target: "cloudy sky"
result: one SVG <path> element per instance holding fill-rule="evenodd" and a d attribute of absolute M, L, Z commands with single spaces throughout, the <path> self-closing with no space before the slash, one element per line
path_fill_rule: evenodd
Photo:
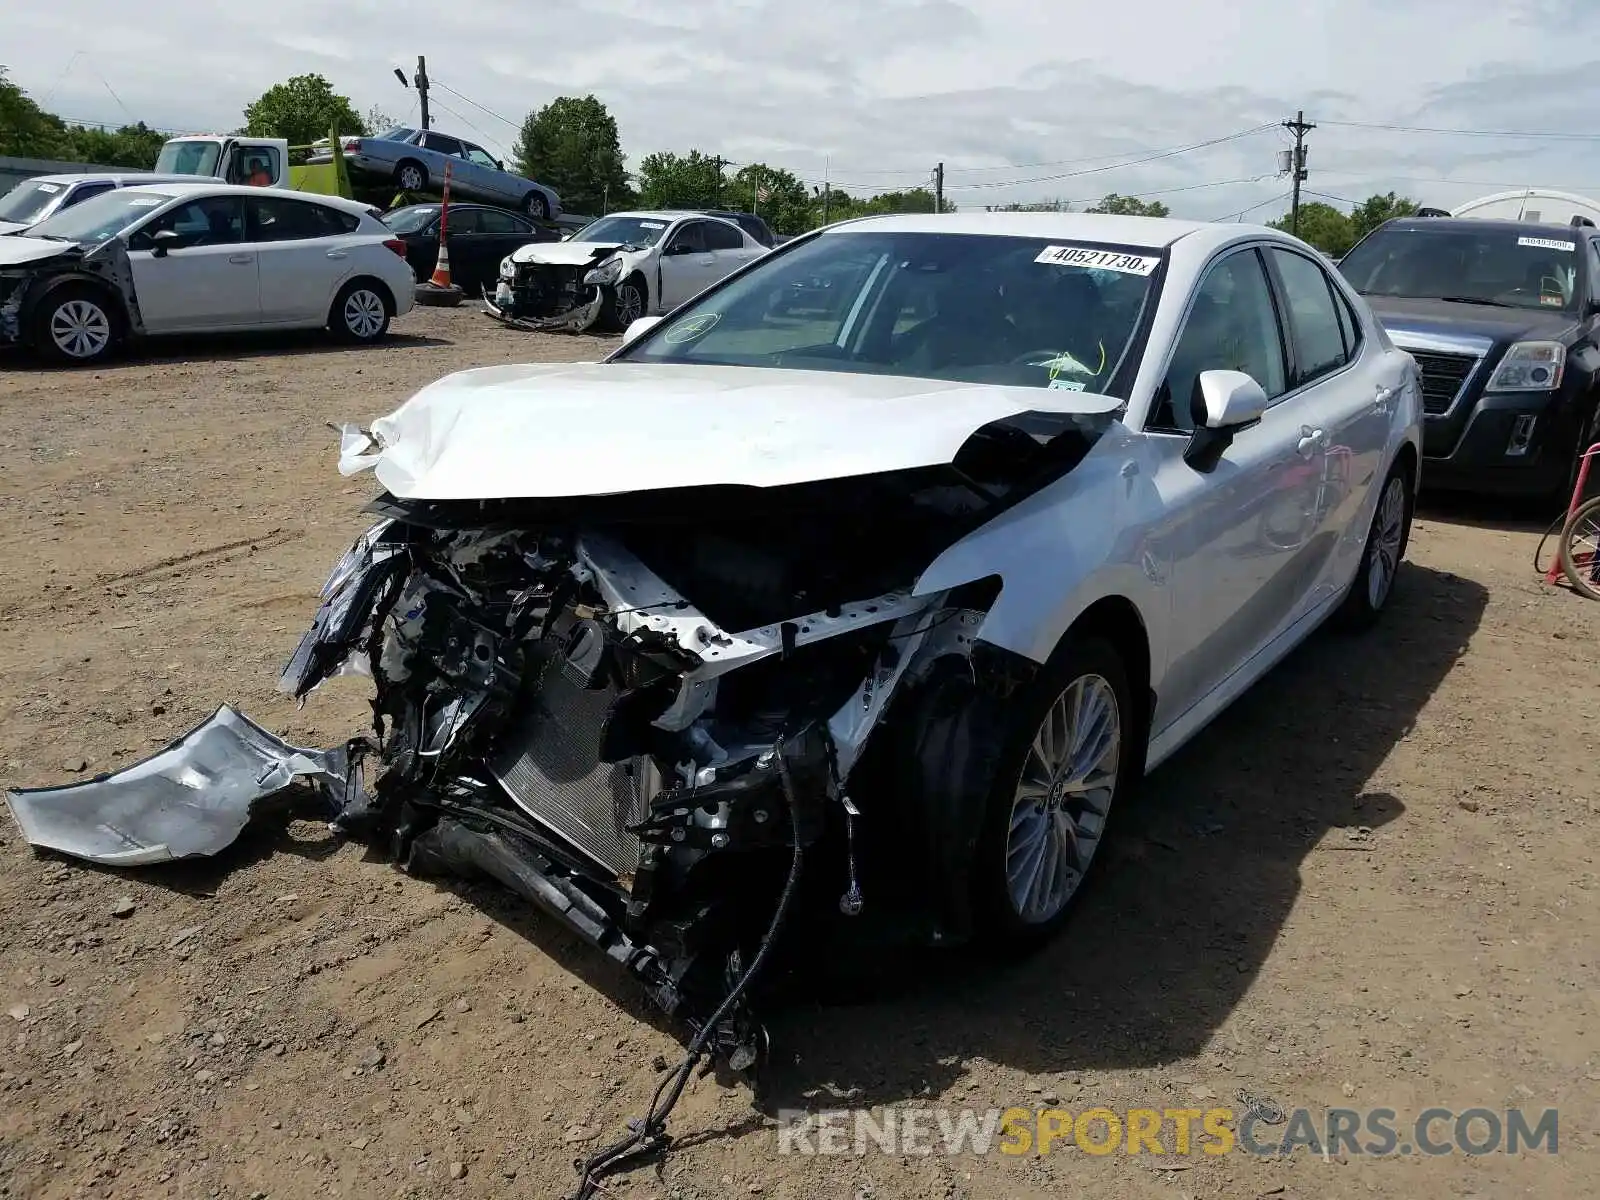
<path fill-rule="evenodd" d="M 301 0 L 239 6 L 203 0 L 53 0 L 13 5 L 6 17 L 0 62 L 38 101 L 70 118 L 195 130 L 236 127 L 245 103 L 290 74 L 321 71 L 363 111 L 373 104 L 400 120 L 414 114 L 414 95 L 392 76 L 425 52 L 434 81 L 435 125 L 506 151 L 522 116 L 558 94 L 594 92 L 612 109 L 631 160 L 653 150 L 700 148 L 737 162 L 764 161 L 861 193 L 919 185 L 942 159 L 949 199 L 964 208 L 1017 200 L 1154 192 L 1180 216 L 1270 219 L 1285 209 L 1275 156 L 1290 140 L 1277 123 L 1301 109 L 1320 127 L 1308 137 L 1309 194 L 1356 199 L 1392 189 L 1444 207 L 1493 191 L 1530 184 L 1600 194 L 1600 52 L 1585 33 L 1591 0 L 1247 0 L 1146 4 L 1096 0 L 708 0 L 692 5 L 655 0 L 579 0 L 558 6 L 499 0 L 342 0 L 328 7 Z M 1226 138 L 1230 140 L 1140 163 L 1166 150 Z M 1489 137 L 1483 131 L 1530 131 L 1565 136 Z"/>

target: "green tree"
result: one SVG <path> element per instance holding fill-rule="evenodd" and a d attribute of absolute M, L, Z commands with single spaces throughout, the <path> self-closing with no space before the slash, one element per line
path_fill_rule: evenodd
<path fill-rule="evenodd" d="M 525 118 L 513 155 L 520 173 L 556 189 L 566 210 L 592 214 L 629 205 L 633 198 L 627 180 L 616 121 L 601 101 L 591 94 L 582 97 L 560 96 Z"/>
<path fill-rule="evenodd" d="M 668 208 L 695 208 L 724 207 L 728 182 L 721 176 L 722 160 L 692 149 L 686 154 L 671 152 L 656 152 L 641 159 L 637 172 L 639 203 L 645 207 Z"/>
<path fill-rule="evenodd" d="M 255 136 L 286 138 L 292 147 L 309 145 L 318 139 L 327 137 L 331 126 L 340 135 L 363 135 L 370 132 L 348 98 L 335 92 L 327 79 L 321 75 L 313 73 L 293 77 L 268 89 L 244 110 L 245 124 L 243 132 Z"/>
<path fill-rule="evenodd" d="M 27 95 L 23 89 L 6 78 L 4 67 L 0 67 L 0 154 L 21 157 L 64 159 L 70 156 L 71 146 L 67 126 L 59 117 L 45 111 Z"/>
<path fill-rule="evenodd" d="M 375 105 L 369 107 L 363 118 L 366 133 L 374 135 L 383 133 L 399 125 L 398 121 L 392 117 L 379 105 Z"/>
<path fill-rule="evenodd" d="M 1089 213 L 1157 217 L 1168 217 L 1169 209 L 1164 203 L 1157 201 L 1145 201 L 1133 196 L 1127 196 L 1111 193 L 1102 198 L 1097 204 L 1085 210 Z"/>
<path fill-rule="evenodd" d="M 1298 237 L 1332 257 L 1341 257 L 1354 243 L 1355 237 L 1352 221 L 1348 215 L 1325 203 L 1314 201 L 1300 205 Z M 1286 214 L 1278 220 L 1270 223 L 1271 227 L 1291 233 L 1291 217 Z"/>
<path fill-rule="evenodd" d="M 1381 195 L 1375 194 L 1354 208 L 1349 218 L 1352 229 L 1352 244 L 1388 220 L 1413 215 L 1418 209 L 1418 204 L 1408 197 L 1400 197 L 1392 191 Z"/>
<path fill-rule="evenodd" d="M 168 134 L 152 129 L 141 122 L 135 125 L 124 126 L 114 131 L 83 127 L 72 127 L 69 131 L 73 153 L 69 157 L 77 161 L 147 170 L 153 168 Z"/>
<path fill-rule="evenodd" d="M 749 211 L 759 213 L 775 231 L 782 233 L 798 233 L 812 227 L 813 198 L 804 183 L 790 171 L 761 164 L 753 164 L 739 169 L 723 188 L 723 206 L 737 211 Z"/>
<path fill-rule="evenodd" d="M 1073 212 L 1070 202 L 1064 199 L 1054 199 L 1026 202 L 1016 202 L 1000 205 L 986 206 L 986 211 L 1003 212 Z"/>

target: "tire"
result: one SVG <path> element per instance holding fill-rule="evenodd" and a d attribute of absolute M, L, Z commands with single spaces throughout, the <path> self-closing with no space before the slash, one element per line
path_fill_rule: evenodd
<path fill-rule="evenodd" d="M 1558 544 L 1559 561 L 1568 581 L 1577 592 L 1591 600 L 1600 600 L 1600 585 L 1593 581 L 1590 574 L 1594 569 L 1592 564 L 1580 565 L 1574 562 L 1572 540 L 1575 533 L 1580 527 L 1590 523 L 1600 524 L 1600 495 L 1581 505 L 1572 513 L 1564 524 Z"/>
<path fill-rule="evenodd" d="M 331 306 L 328 325 L 333 334 L 341 341 L 360 344 L 370 344 L 379 341 L 387 334 L 394 306 L 385 287 L 373 280 L 364 278 L 351 281 L 343 287 Z"/>
<path fill-rule="evenodd" d="M 99 363 L 108 357 L 120 339 L 122 331 L 121 313 L 106 291 L 90 284 L 62 285 L 48 293 L 39 304 L 34 315 L 31 341 L 36 350 L 49 361 L 81 366 Z"/>
<path fill-rule="evenodd" d="M 1339 624 L 1349 629 L 1364 629 L 1374 624 L 1385 608 L 1391 596 L 1408 543 L 1415 502 L 1411 474 L 1404 461 L 1397 461 L 1386 476 L 1357 570 L 1349 591 L 1336 614 Z"/>
<path fill-rule="evenodd" d="M 522 209 L 524 214 L 533 220 L 544 222 L 550 220 L 549 203 L 545 196 L 537 191 L 531 191 L 523 198 Z"/>
<path fill-rule="evenodd" d="M 394 181 L 401 190 L 414 193 L 425 191 L 428 181 L 428 172 L 422 164 L 414 160 L 407 159 L 400 162 L 395 169 Z"/>
<path fill-rule="evenodd" d="M 1141 774 L 1145 736 L 1122 656 L 1109 641 L 1093 636 L 1075 640 L 1072 634 L 1016 701 L 1001 742 L 971 869 L 975 940 L 980 948 L 1010 953 L 1026 952 L 1044 943 L 1068 921 L 1105 837 L 1110 815 Z M 1078 788 L 1073 781 L 1102 780 L 1100 787 Z M 1103 747 L 1080 771 L 1083 756 Z M 1044 741 L 1047 720 L 1054 734 Z"/>
<path fill-rule="evenodd" d="M 648 288 L 643 278 L 637 273 L 628 277 L 615 286 L 606 305 L 607 322 L 615 332 L 624 332 L 630 323 L 648 312 Z"/>

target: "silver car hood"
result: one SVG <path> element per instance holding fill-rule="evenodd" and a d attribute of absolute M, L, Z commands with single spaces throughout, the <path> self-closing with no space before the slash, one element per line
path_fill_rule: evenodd
<path fill-rule="evenodd" d="M 589 242 L 558 241 L 531 243 L 517 248 L 511 255 L 513 262 L 581 266 L 596 261 L 600 254 L 613 252 L 622 248 L 620 243 L 597 243 Z"/>
<path fill-rule="evenodd" d="M 13 235 L 0 236 L 0 267 L 19 266 L 53 257 L 72 250 L 77 247 L 79 243 Z"/>
<path fill-rule="evenodd" d="M 348 476 L 372 468 L 382 486 L 400 498 L 440 500 L 572 497 L 710 485 L 776 486 L 948 464 L 975 430 L 991 422 L 1029 412 L 1093 415 L 1115 412 L 1122 401 L 1095 393 L 1033 387 L 1002 387 L 895 376 L 728 366 L 590 363 L 496 366 L 454 373 L 425 388 L 365 432 L 347 427 L 341 445 L 340 472 Z"/>

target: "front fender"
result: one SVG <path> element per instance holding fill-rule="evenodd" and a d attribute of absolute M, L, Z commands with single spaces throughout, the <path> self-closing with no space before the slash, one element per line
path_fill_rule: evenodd
<path fill-rule="evenodd" d="M 978 638 L 1038 663 L 1046 662 L 1070 626 L 1096 602 L 1116 596 L 1132 603 L 1145 625 L 1153 671 L 1166 661 L 1169 601 L 1163 587 L 1166 568 L 1147 534 L 1160 514 L 1160 500 L 1136 438 L 1115 421 L 1089 453 L 1073 470 L 966 536 L 937 557 L 914 584 L 915 595 L 934 593 L 995 574 L 1002 579 L 1002 589 L 978 631 Z"/>

